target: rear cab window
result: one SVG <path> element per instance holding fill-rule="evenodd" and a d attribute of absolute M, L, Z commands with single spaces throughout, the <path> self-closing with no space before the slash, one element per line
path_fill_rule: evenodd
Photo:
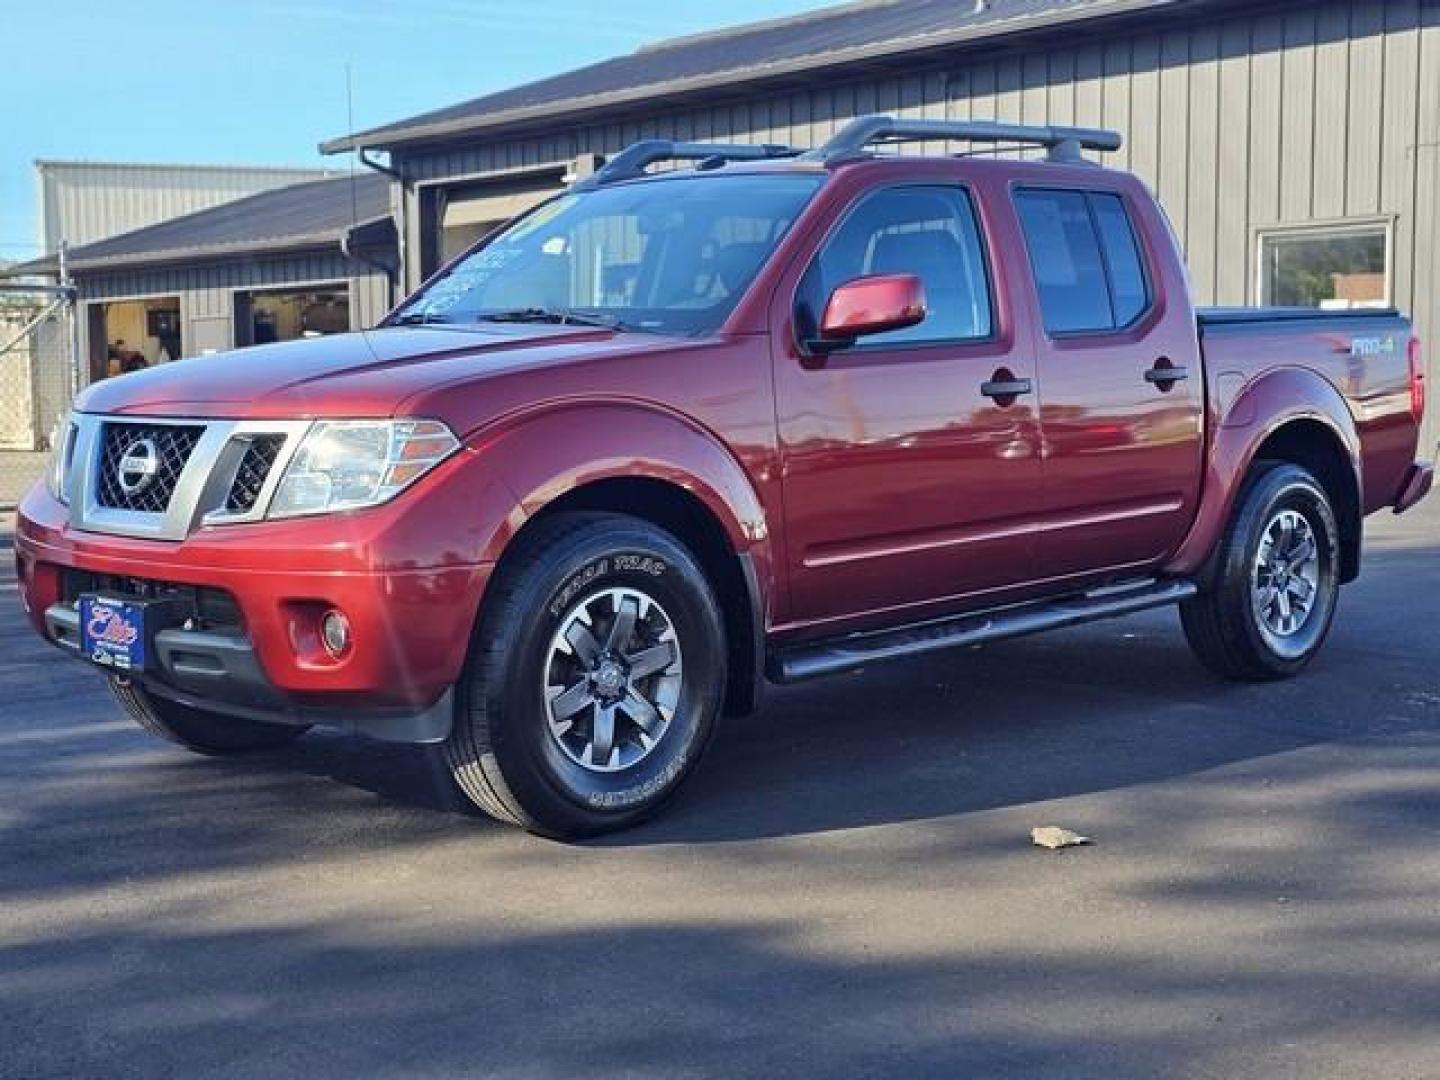
<path fill-rule="evenodd" d="M 979 341 L 992 337 L 993 312 L 986 258 L 974 207 L 967 189 L 958 186 L 919 185 L 885 188 L 864 195 L 850 210 L 816 255 L 797 292 L 796 321 L 801 340 L 816 333 L 828 298 L 837 287 L 858 277 L 880 274 L 911 274 L 921 278 L 927 299 L 926 319 L 914 326 L 866 338 L 856 349 Z"/>
<path fill-rule="evenodd" d="M 1151 307 L 1153 294 L 1135 229 L 1124 200 L 1114 193 L 1076 190 L 1027 188 L 1016 191 L 1014 201 L 1025 238 L 1045 329 L 1051 335 L 1115 333 L 1133 326 Z"/>

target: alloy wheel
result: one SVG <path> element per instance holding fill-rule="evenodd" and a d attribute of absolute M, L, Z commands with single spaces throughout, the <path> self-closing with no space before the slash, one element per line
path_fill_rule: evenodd
<path fill-rule="evenodd" d="M 627 769 L 650 755 L 665 738 L 681 695 L 683 668 L 680 644 L 671 618 L 656 600 L 636 588 L 622 587 L 596 592 L 568 610 L 550 644 L 543 671 L 546 716 L 552 740 L 571 761 L 590 772 L 614 772 Z"/>
<path fill-rule="evenodd" d="M 1314 530 L 1306 517 L 1295 509 L 1283 509 L 1274 514 L 1263 530 L 1254 561 L 1252 576 L 1252 606 L 1260 629 L 1280 651 L 1286 651 L 1286 644 L 1305 628 L 1316 608 L 1320 592 L 1321 572 L 1319 547 Z"/>

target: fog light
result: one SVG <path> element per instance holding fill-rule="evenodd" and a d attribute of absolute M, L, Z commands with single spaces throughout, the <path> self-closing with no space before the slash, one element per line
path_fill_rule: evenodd
<path fill-rule="evenodd" d="M 348 620 L 342 612 L 333 609 L 326 612 L 321 621 L 321 639 L 326 650 L 332 657 L 339 658 L 350 646 L 350 629 Z"/>

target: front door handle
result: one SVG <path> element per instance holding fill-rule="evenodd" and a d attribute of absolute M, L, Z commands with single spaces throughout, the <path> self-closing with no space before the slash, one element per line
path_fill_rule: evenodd
<path fill-rule="evenodd" d="M 1156 386 L 1162 391 L 1168 391 L 1178 382 L 1189 378 L 1188 368 L 1181 366 L 1176 366 L 1167 358 L 1162 357 L 1156 362 L 1155 366 L 1145 372 L 1144 377 L 1146 381 Z"/>
<path fill-rule="evenodd" d="M 1012 404 L 1017 397 L 1033 393 L 1033 382 L 1029 379 L 1017 378 L 1007 370 L 1001 369 L 994 374 L 991 380 L 982 384 L 980 389 L 983 395 L 992 399 L 1002 406 Z"/>

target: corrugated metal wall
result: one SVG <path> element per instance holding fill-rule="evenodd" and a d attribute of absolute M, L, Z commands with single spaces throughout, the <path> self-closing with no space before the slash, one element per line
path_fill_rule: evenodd
<path fill-rule="evenodd" d="M 347 259 L 336 250 L 261 259 L 241 259 L 108 273 L 76 273 L 81 308 L 90 301 L 179 295 L 181 307 L 182 336 L 187 352 L 198 337 L 199 323 L 209 320 L 225 320 L 225 342 L 234 343 L 235 292 L 253 289 L 280 288 L 299 285 L 346 284 L 349 288 L 351 325 L 357 329 L 373 325 L 389 308 L 388 282 L 382 273 Z M 88 355 L 88 337 L 82 344 L 82 355 Z M 88 320 L 81 318 L 82 331 Z"/>
<path fill-rule="evenodd" d="M 1162 33 L 1142 33 L 976 62 L 959 55 L 947 65 L 898 76 L 855 80 L 759 97 L 731 107 L 664 111 L 645 121 L 570 127 L 560 132 L 398 156 L 408 176 L 429 180 L 489 173 L 569 159 L 581 153 L 612 153 L 641 138 L 722 139 L 816 145 L 849 117 L 876 112 L 951 118 L 1001 118 L 1029 123 L 1075 123 L 1119 128 L 1128 138 L 1123 152 L 1106 156 L 1113 164 L 1136 171 L 1157 190 L 1186 248 L 1199 303 L 1252 303 L 1257 269 L 1256 228 L 1344 218 L 1394 216 L 1394 296 L 1428 335 L 1432 373 L 1440 372 L 1440 48 L 1440 0 L 1353 0 L 1233 16 Z M 405 206 L 407 282 L 418 283 L 421 218 L 414 194 Z"/>
<path fill-rule="evenodd" d="M 62 239 L 78 246 L 266 190 L 336 174 L 325 170 L 266 167 L 188 166 L 43 161 L 36 164 L 40 195 L 42 242 L 46 254 L 56 251 Z"/>

